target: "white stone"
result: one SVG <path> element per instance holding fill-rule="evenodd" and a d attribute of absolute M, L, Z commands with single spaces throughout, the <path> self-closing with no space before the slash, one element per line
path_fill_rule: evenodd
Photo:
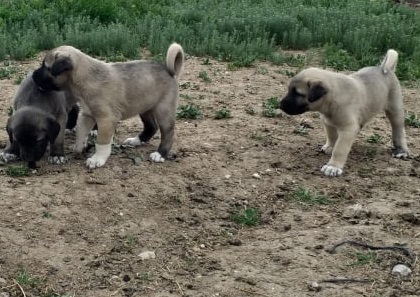
<path fill-rule="evenodd" d="M 156 258 L 155 252 L 153 251 L 146 251 L 141 253 L 137 256 L 139 256 L 141 260 L 154 259 Z"/>
<path fill-rule="evenodd" d="M 397 264 L 392 270 L 392 274 L 398 274 L 404 277 L 405 277 L 409 276 L 412 272 L 412 271 L 408 266 L 401 264 Z"/>

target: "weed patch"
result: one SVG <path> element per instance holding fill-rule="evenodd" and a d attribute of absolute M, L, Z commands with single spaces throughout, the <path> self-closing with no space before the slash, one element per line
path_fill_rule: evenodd
<path fill-rule="evenodd" d="M 260 210 L 257 208 L 246 208 L 238 210 L 235 214 L 232 215 L 232 221 L 233 221 L 238 224 L 243 225 L 250 226 L 254 226 L 260 224 Z"/>
<path fill-rule="evenodd" d="M 327 205 L 331 203 L 331 202 L 326 196 L 315 193 L 306 188 L 301 186 L 292 193 L 291 198 L 296 201 L 307 205 Z"/>
<path fill-rule="evenodd" d="M 182 105 L 178 107 L 177 112 L 177 118 L 180 119 L 199 119 L 202 115 L 202 113 L 200 109 L 197 105 L 193 104 L 185 104 L 187 105 Z"/>

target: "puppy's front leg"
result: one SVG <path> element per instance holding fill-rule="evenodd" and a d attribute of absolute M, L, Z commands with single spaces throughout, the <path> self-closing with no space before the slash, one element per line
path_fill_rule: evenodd
<path fill-rule="evenodd" d="M 64 149 L 64 145 L 65 129 L 64 129 L 67 119 L 67 115 L 63 115 L 65 116 L 61 116 L 58 120 L 59 125 L 60 123 L 60 130 L 56 138 L 51 145 L 50 154 L 48 161 L 53 164 L 59 165 L 64 164 L 67 162 L 67 158 L 65 156 Z"/>
<path fill-rule="evenodd" d="M 77 123 L 76 130 L 76 138 L 75 142 L 74 151 L 76 153 L 82 153 L 86 145 L 87 138 L 90 131 L 91 131 L 95 124 L 95 120 L 90 115 L 83 113 L 82 113 L 79 118 Z"/>
<path fill-rule="evenodd" d="M 358 133 L 359 129 L 355 128 L 342 131 L 338 130 L 338 138 L 332 152 L 332 155 L 330 160 L 327 164 L 322 167 L 321 172 L 328 176 L 340 176 L 343 172 L 343 168 L 346 162 L 349 153 Z"/>
<path fill-rule="evenodd" d="M 338 137 L 337 130 L 336 128 L 330 125 L 323 119 L 324 130 L 325 130 L 327 138 L 326 141 L 326 143 L 322 146 L 321 151 L 326 154 L 331 154 L 332 152 Z"/>
<path fill-rule="evenodd" d="M 100 167 L 104 165 L 111 154 L 111 148 L 113 135 L 116 127 L 116 123 L 108 118 L 107 120 L 98 119 L 97 123 L 98 127 L 97 143 L 95 145 L 95 153 L 91 157 L 86 160 L 86 166 L 92 169 Z"/>

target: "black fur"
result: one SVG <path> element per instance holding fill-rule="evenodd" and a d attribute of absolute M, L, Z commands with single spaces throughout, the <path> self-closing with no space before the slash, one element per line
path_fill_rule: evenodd
<path fill-rule="evenodd" d="M 3 157 L 10 155 L 14 155 L 27 162 L 30 167 L 36 166 L 35 162 L 40 160 L 44 155 L 49 145 L 50 147 L 50 155 L 59 157 L 64 156 L 64 138 L 63 138 L 65 126 L 69 124 L 67 113 L 77 109 L 75 97 L 69 92 L 61 92 L 40 90 L 32 78 L 32 75 L 28 75 L 22 82 L 14 99 L 13 107 L 14 111 L 12 115 L 8 120 L 6 128 L 9 138 L 9 142 L 3 152 Z M 77 113 L 70 118 L 75 123 L 77 120 Z"/>
<path fill-rule="evenodd" d="M 309 88 L 308 101 L 311 103 L 316 101 L 323 97 L 327 93 L 327 89 L 321 84 L 323 83 L 308 83 L 310 90 Z"/>

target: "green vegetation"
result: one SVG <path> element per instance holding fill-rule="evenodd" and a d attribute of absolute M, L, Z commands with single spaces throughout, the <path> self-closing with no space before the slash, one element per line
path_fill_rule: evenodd
<path fill-rule="evenodd" d="M 350 1 L 344 0 L 331 1 L 323 0 L 269 0 L 263 1 L 241 0 L 236 1 L 172 0 L 137 1 L 133 0 L 104 0 L 100 2 L 92 0 L 59 0 L 55 1 L 39 0 L 8 0 L 0 2 L 0 58 L 23 59 L 32 56 L 40 51 L 64 44 L 73 45 L 90 54 L 114 60 L 122 60 L 140 57 L 140 48 L 146 48 L 158 59 L 162 60 L 169 44 L 174 41 L 181 43 L 188 54 L 205 57 L 211 56 L 229 63 L 231 69 L 250 66 L 257 59 L 269 60 L 277 64 L 287 64 L 300 67 L 308 63 L 308 57 L 278 51 L 279 48 L 299 50 L 318 49 L 322 63 L 340 70 L 354 70 L 363 66 L 378 63 L 388 48 L 394 48 L 401 54 L 397 70 L 400 79 L 420 79 L 420 12 L 388 0 L 377 0 L 373 1 L 359 0 Z"/>
<path fill-rule="evenodd" d="M 185 105 L 180 105 L 177 110 L 177 118 L 182 119 L 198 119 L 201 117 L 202 113 L 200 109 L 197 105 L 193 104 L 187 104 Z"/>
<path fill-rule="evenodd" d="M 5 171 L 6 175 L 13 177 L 18 177 L 27 176 L 30 174 L 31 170 L 31 169 L 26 166 L 20 165 L 22 166 L 15 166 L 10 165 L 8 166 L 7 166 Z"/>
<path fill-rule="evenodd" d="M 262 113 L 264 117 L 275 117 L 279 114 L 278 107 L 279 103 L 279 99 L 276 97 L 272 97 L 264 101 L 263 104 L 263 113 Z"/>
<path fill-rule="evenodd" d="M 259 224 L 260 222 L 260 210 L 257 208 L 245 208 L 238 210 L 232 217 L 232 219 L 235 223 L 248 226 L 254 226 Z"/>
<path fill-rule="evenodd" d="M 405 122 L 408 126 L 416 128 L 420 128 L 420 120 L 416 114 L 414 113 L 408 113 L 405 118 Z"/>
<path fill-rule="evenodd" d="M 375 263 L 379 261 L 377 253 L 369 251 L 370 252 L 356 252 L 351 254 L 352 257 L 356 259 L 351 263 L 350 262 L 349 266 L 362 266 Z"/>
<path fill-rule="evenodd" d="M 302 186 L 301 186 L 292 193 L 292 198 L 297 201 L 304 204 L 309 205 L 327 205 L 331 202 L 326 196 L 315 193 L 306 188 Z"/>
<path fill-rule="evenodd" d="M 225 119 L 233 117 L 231 115 L 231 114 L 230 110 L 226 108 L 222 108 L 222 109 L 216 111 L 215 114 L 214 118 L 218 120 L 221 119 Z"/>
<path fill-rule="evenodd" d="M 209 77 L 207 72 L 205 71 L 200 71 L 199 74 L 199 78 L 203 81 L 209 83 L 207 82 L 211 82 L 211 79 Z"/>
<path fill-rule="evenodd" d="M 367 142 L 372 143 L 382 143 L 383 141 L 383 137 L 379 134 L 376 133 L 372 134 L 372 135 L 368 137 Z"/>

